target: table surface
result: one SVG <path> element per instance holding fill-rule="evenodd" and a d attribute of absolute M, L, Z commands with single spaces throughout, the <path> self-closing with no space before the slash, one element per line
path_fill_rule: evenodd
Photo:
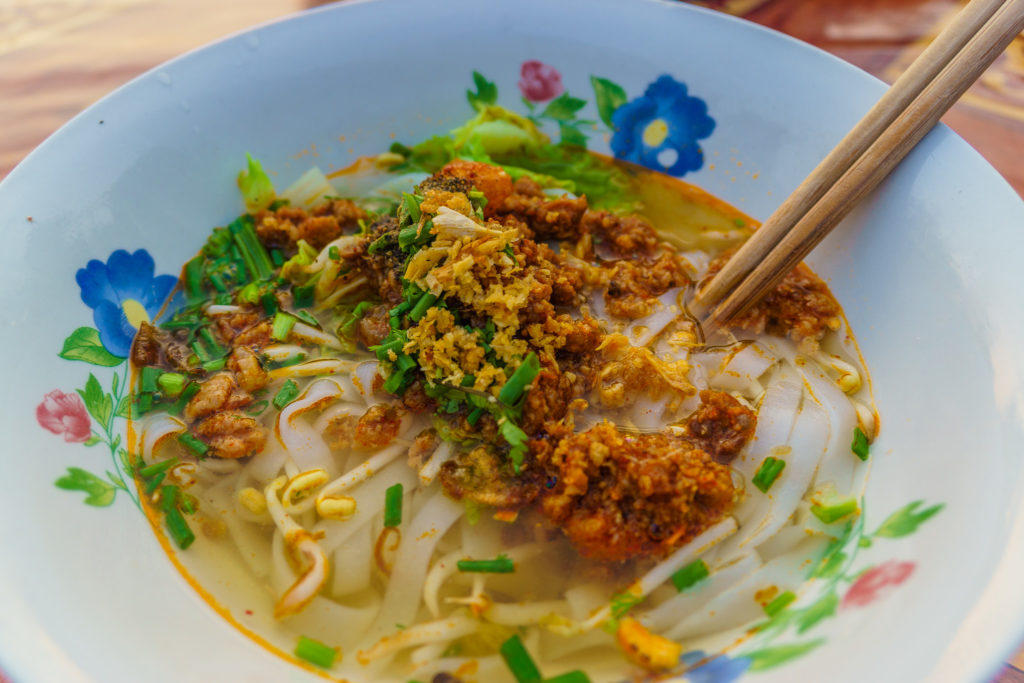
<path fill-rule="evenodd" d="M 218 3 L 216 11 L 209 11 L 209 0 L 0 0 L 0 131 L 0 179 L 45 138 L 88 105 L 140 73 L 168 59 L 231 32 L 322 3 L 315 0 L 258 0 Z M 822 48 L 891 83 L 963 3 L 958 0 L 709 0 L 695 3 L 740 16 L 771 27 Z M 1024 196 L 1024 37 L 1023 33 L 943 120 L 975 148 Z M 1022 649 L 996 676 L 993 683 L 1024 683 L 1024 653 Z"/>

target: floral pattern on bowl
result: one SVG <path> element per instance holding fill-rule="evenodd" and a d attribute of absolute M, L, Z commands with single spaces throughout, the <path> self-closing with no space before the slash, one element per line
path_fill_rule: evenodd
<path fill-rule="evenodd" d="M 153 258 L 146 249 L 117 249 L 104 261 L 92 259 L 75 274 L 82 302 L 92 310 L 96 327 L 78 327 L 65 339 L 60 358 L 94 365 L 109 387 L 91 372 L 84 387 L 68 394 L 57 388 L 45 394 L 35 410 L 39 426 L 71 443 L 107 447 L 112 467 L 100 475 L 80 467 L 70 467 L 55 483 L 58 488 L 86 494 L 82 502 L 95 507 L 110 506 L 121 491 L 137 506 L 141 506 L 133 483 L 135 458 L 123 445 L 127 420 L 132 414 L 128 357 L 134 335 L 142 323 L 158 320 L 175 305 L 164 305 L 179 280 L 171 274 L 156 275 Z M 695 649 L 682 654 L 675 676 L 690 683 L 731 683 L 749 674 L 771 670 L 811 652 L 827 642 L 824 637 L 808 637 L 808 632 L 841 611 L 868 608 L 913 577 L 917 563 L 893 558 L 877 565 L 857 566 L 858 551 L 880 541 L 908 537 L 945 506 L 915 501 L 889 514 L 873 533 L 864 532 L 865 515 L 845 524 L 817 563 L 810 568 L 799 596 L 786 592 L 765 605 L 766 620 L 751 626 L 742 644 L 717 654 Z M 571 96 L 564 88 L 560 71 L 535 59 L 522 63 L 517 84 L 527 116 L 540 126 L 556 127 L 562 144 L 587 146 L 587 131 L 605 125 L 615 157 L 679 177 L 701 168 L 705 159 L 699 141 L 711 137 L 716 125 L 704 100 L 691 94 L 685 83 L 665 74 L 654 79 L 639 96 L 629 99 L 624 87 L 602 77 L 590 76 L 596 119 L 581 117 L 590 101 Z M 475 89 L 466 94 L 474 109 L 497 102 L 498 86 L 478 72 L 473 73 Z"/>

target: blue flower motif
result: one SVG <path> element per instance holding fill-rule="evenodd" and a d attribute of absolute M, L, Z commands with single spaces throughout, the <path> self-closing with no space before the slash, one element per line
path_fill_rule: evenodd
<path fill-rule="evenodd" d="M 141 249 L 131 254 L 124 250 L 117 250 L 112 253 L 105 264 L 98 260 L 90 260 L 86 267 L 77 271 L 76 280 L 81 290 L 82 301 L 94 311 L 94 320 L 104 347 L 112 354 L 122 357 L 128 356 L 134 335 L 143 321 L 152 321 L 159 312 L 172 289 L 177 284 L 177 278 L 171 275 L 154 276 L 154 262 L 147 250 Z"/>
<path fill-rule="evenodd" d="M 663 75 L 647 87 L 645 94 L 617 108 L 612 115 L 612 122 L 616 130 L 610 144 L 615 157 L 675 176 L 681 176 L 701 168 L 704 161 L 703 152 L 697 141 L 710 136 L 716 123 L 707 113 L 707 106 L 703 100 L 688 95 L 686 85 L 667 75 Z"/>
<path fill-rule="evenodd" d="M 688 668 L 684 673 L 684 680 L 688 683 L 731 683 L 741 677 L 751 664 L 750 659 L 743 657 L 731 658 L 725 655 L 718 655 L 708 660 L 708 656 L 700 649 L 683 654 L 679 661 Z M 698 666 L 692 666 L 704 660 L 708 661 Z"/>

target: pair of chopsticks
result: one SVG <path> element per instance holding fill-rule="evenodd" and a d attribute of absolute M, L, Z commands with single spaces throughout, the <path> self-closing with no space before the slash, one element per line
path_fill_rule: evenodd
<path fill-rule="evenodd" d="M 887 92 L 696 296 L 690 307 L 708 330 L 721 326 L 731 318 L 745 312 L 784 278 L 870 190 L 882 181 L 1024 28 L 1024 0 L 972 0 L 895 82 Z"/>

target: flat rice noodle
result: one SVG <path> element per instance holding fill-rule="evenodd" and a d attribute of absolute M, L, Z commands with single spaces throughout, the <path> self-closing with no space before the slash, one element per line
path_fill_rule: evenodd
<path fill-rule="evenodd" d="M 487 683 L 502 681 L 511 681 L 508 668 L 503 659 L 498 655 L 490 655 L 483 657 L 446 657 L 437 659 L 411 671 L 408 678 L 412 679 L 430 681 L 437 673 L 458 671 L 462 668 L 467 667 L 474 673 L 465 680 Z"/>
<path fill-rule="evenodd" d="M 367 408 L 361 403 L 353 403 L 347 400 L 337 402 L 323 410 L 313 423 L 313 429 L 318 433 L 323 434 L 332 420 L 338 417 L 347 415 L 357 418 L 363 415 Z M 343 394 L 348 394 L 343 389 Z M 346 399 L 351 397 L 346 395 Z"/>
<path fill-rule="evenodd" d="M 641 347 L 646 346 L 656 337 L 671 323 L 682 314 L 682 310 L 677 303 L 680 293 L 684 291 L 685 287 L 677 287 L 668 290 L 657 298 L 655 309 L 650 315 L 627 322 L 622 332 L 633 346 Z"/>
<path fill-rule="evenodd" d="M 356 487 L 343 493 L 356 501 L 356 510 L 352 517 L 345 520 L 320 519 L 310 530 L 315 534 L 323 534 L 319 544 L 327 553 L 331 553 L 339 547 L 363 525 L 367 523 L 383 510 L 385 502 L 385 489 L 397 483 L 402 483 L 407 490 L 414 486 L 417 480 L 415 472 L 399 459 L 382 468 L 371 477 Z"/>
<path fill-rule="evenodd" d="M 791 373 L 782 372 L 767 388 L 758 411 L 757 423 L 754 434 L 749 444 L 732 462 L 732 467 L 746 479 L 748 499 L 761 493 L 750 483 L 764 459 L 772 454 L 773 450 L 788 443 L 803 392 L 801 382 Z M 741 524 L 746 518 L 738 514 Z"/>
<path fill-rule="evenodd" d="M 361 362 L 353 370 L 351 379 L 355 388 L 359 395 L 367 405 L 374 401 L 373 383 L 378 371 L 378 361 L 373 360 Z"/>
<path fill-rule="evenodd" d="M 492 603 L 483 614 L 484 619 L 492 623 L 509 626 L 522 626 L 540 623 L 553 614 L 564 618 L 569 612 L 569 603 L 565 600 L 551 600 L 547 601 L 521 602 L 517 603 Z"/>
<path fill-rule="evenodd" d="M 601 629 L 595 629 L 568 637 L 560 634 L 544 630 L 540 632 L 538 651 L 540 656 L 547 666 L 545 668 L 552 668 L 549 664 L 553 661 L 561 661 L 565 658 L 578 652 L 594 650 L 598 648 L 609 648 L 614 642 L 614 636 L 610 635 Z M 586 670 L 594 670 L 589 665 Z M 622 669 L 621 662 L 617 668 Z"/>
<path fill-rule="evenodd" d="M 421 485 L 425 487 L 430 485 L 438 475 L 443 464 L 455 456 L 455 450 L 450 442 L 446 441 L 442 441 L 419 470 L 419 474 Z"/>
<path fill-rule="evenodd" d="M 165 413 L 161 413 L 147 419 L 141 431 L 141 455 L 144 462 L 151 464 L 155 462 L 154 455 L 160 444 L 166 437 L 185 432 L 187 427 L 181 420 Z"/>
<path fill-rule="evenodd" d="M 293 461 L 300 472 L 318 468 L 325 470 L 331 478 L 337 477 L 339 468 L 321 434 L 316 431 L 312 425 L 298 418 L 305 412 L 321 409 L 341 397 L 343 390 L 337 383 L 329 379 L 319 379 L 309 384 L 298 398 L 283 408 L 274 427 L 277 439 L 287 452 L 288 457 Z"/>
<path fill-rule="evenodd" d="M 707 529 L 692 540 L 678 549 L 647 572 L 639 581 L 642 595 L 647 595 L 670 578 L 673 573 L 700 557 L 714 546 L 736 532 L 737 528 L 736 521 L 730 517 L 719 522 Z"/>
<path fill-rule="evenodd" d="M 231 499 L 230 481 L 226 481 L 222 484 L 209 489 L 199 496 L 202 509 L 208 514 L 213 514 L 226 524 L 229 536 L 234 543 L 240 556 L 254 576 L 261 579 L 269 575 L 271 568 L 269 562 L 272 551 L 272 543 L 267 538 L 265 529 L 244 521 L 232 512 L 234 503 Z"/>
<path fill-rule="evenodd" d="M 604 606 L 607 601 L 609 593 L 609 585 L 599 582 L 590 582 L 577 585 L 565 591 L 564 597 L 568 601 L 572 620 L 583 621 L 598 609 Z"/>
<path fill-rule="evenodd" d="M 827 413 L 810 394 L 806 393 L 797 414 L 789 441 L 790 452 L 776 456 L 786 461 L 786 466 L 767 493 L 762 493 L 748 481 L 747 491 L 748 497 L 736 510 L 736 516 L 747 521 L 738 534 L 729 541 L 729 547 L 739 554 L 753 549 L 779 531 L 789 520 L 811 484 L 828 442 L 829 426 Z"/>
<path fill-rule="evenodd" d="M 392 574 L 388 582 L 380 614 L 370 630 L 369 637 L 374 640 L 394 631 L 395 624 L 413 624 L 421 602 L 422 590 L 430 559 L 439 540 L 463 513 L 463 506 L 449 499 L 444 493 L 439 491 L 425 503 L 420 513 L 407 523 L 403 523 L 402 540 L 393 563 Z"/>
<path fill-rule="evenodd" d="M 342 603 L 317 595 L 301 612 L 287 619 L 289 629 L 294 633 L 305 634 L 316 634 L 317 639 L 341 648 L 344 653 L 354 648 L 370 626 L 380 609 L 380 597 L 374 592 L 368 591 Z"/>
<path fill-rule="evenodd" d="M 457 562 L 469 555 L 461 548 L 448 553 L 435 562 L 430 568 L 424 581 L 423 594 L 424 602 L 431 614 L 436 620 L 440 615 L 440 591 L 445 582 L 458 573 Z"/>
<path fill-rule="evenodd" d="M 269 439 L 262 451 L 256 454 L 245 466 L 242 476 L 260 483 L 255 487 L 261 491 L 278 475 L 288 457 L 287 452 L 277 439 Z"/>
<path fill-rule="evenodd" d="M 679 623 L 694 611 L 701 609 L 717 596 L 754 572 L 764 564 L 756 551 L 743 556 L 730 564 L 714 569 L 706 579 L 665 601 L 652 609 L 634 615 L 642 624 L 656 632 L 663 632 Z"/>
<path fill-rule="evenodd" d="M 811 552 L 799 552 L 804 548 L 797 548 L 792 552 L 768 562 L 704 604 L 701 608 L 696 609 L 664 633 L 665 637 L 678 641 L 718 633 L 765 618 L 763 607 L 754 597 L 757 592 L 775 586 L 779 594 L 788 590 L 796 591 L 803 583 L 807 567 L 806 561 Z"/>
<path fill-rule="evenodd" d="M 716 373 L 710 377 L 709 384 L 710 388 L 728 392 L 737 392 L 748 397 L 754 397 L 760 393 L 761 387 L 758 379 L 768 371 L 779 359 L 772 354 L 756 344 L 749 344 L 732 353 L 728 353 L 722 361 Z"/>
<path fill-rule="evenodd" d="M 374 560 L 374 539 L 371 534 L 370 524 L 368 520 L 332 553 L 333 561 L 333 578 L 331 588 L 331 597 L 340 598 L 369 588 Z"/>

